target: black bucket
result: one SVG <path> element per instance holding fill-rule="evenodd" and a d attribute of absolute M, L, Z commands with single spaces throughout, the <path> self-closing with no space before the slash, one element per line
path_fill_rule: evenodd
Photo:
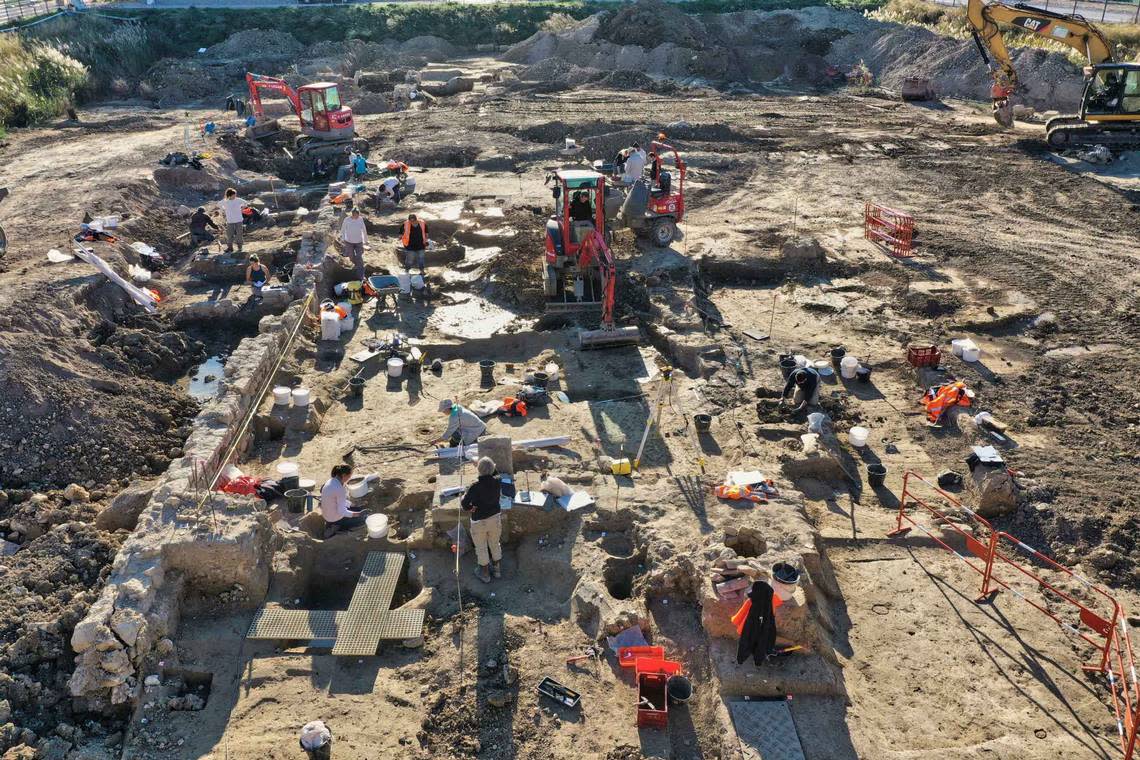
<path fill-rule="evenodd" d="M 331 760 L 332 739 L 331 736 L 326 743 L 320 747 L 315 749 L 306 749 L 302 743 L 301 747 L 306 754 L 308 760 Z"/>
<path fill-rule="evenodd" d="M 300 482 L 300 477 L 296 475 L 279 478 L 278 485 L 281 492 L 299 488 Z"/>
<path fill-rule="evenodd" d="M 667 692 L 669 703 L 673 705 L 680 705 L 685 703 L 691 698 L 693 691 L 692 683 L 688 678 L 682 675 L 676 674 L 670 677 L 667 682 Z"/>
<path fill-rule="evenodd" d="M 846 356 L 845 348 L 841 346 L 831 348 L 830 355 L 833 368 L 838 372 L 840 368 L 841 360 Z"/>
<path fill-rule="evenodd" d="M 306 502 L 310 495 L 307 490 L 299 488 L 293 488 L 285 491 L 285 495 L 287 502 L 287 508 L 290 513 L 297 514 L 301 514 L 304 510 Z"/>
<path fill-rule="evenodd" d="M 711 415 L 700 413 L 693 416 L 696 432 L 698 433 L 707 433 L 711 430 L 712 417 Z"/>
<path fill-rule="evenodd" d="M 798 568 L 788 563 L 780 562 L 772 566 L 772 574 L 774 579 L 779 582 L 789 586 L 793 586 L 797 584 L 800 577 L 800 572 Z"/>
<path fill-rule="evenodd" d="M 486 385 L 494 385 L 495 382 L 493 373 L 495 365 L 495 362 L 491 360 L 482 360 L 479 362 L 479 366 L 481 373 L 481 382 Z"/>
<path fill-rule="evenodd" d="M 546 389 L 549 381 L 549 377 L 548 373 L 541 371 L 535 371 L 533 374 L 533 378 L 534 386 L 541 389 Z"/>
<path fill-rule="evenodd" d="M 792 373 L 796 370 L 797 366 L 796 360 L 791 357 L 780 359 L 779 366 L 785 381 L 789 378 Z"/>
<path fill-rule="evenodd" d="M 350 396 L 354 398 L 362 398 L 365 384 L 365 379 L 359 376 L 354 376 L 349 381 Z"/>
<path fill-rule="evenodd" d="M 869 383 L 872 370 L 869 367 L 859 366 L 856 372 L 856 378 L 859 383 Z"/>
<path fill-rule="evenodd" d="M 868 485 L 873 488 L 880 487 L 884 485 L 886 475 L 888 470 L 885 465 L 878 463 L 874 463 L 867 466 L 867 477 Z"/>

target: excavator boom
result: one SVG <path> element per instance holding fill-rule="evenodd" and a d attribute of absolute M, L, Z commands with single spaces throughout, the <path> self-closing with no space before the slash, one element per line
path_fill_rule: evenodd
<path fill-rule="evenodd" d="M 1012 126 L 1012 109 L 1008 98 L 1018 89 L 1019 80 L 1001 30 L 1002 24 L 1016 27 L 1071 47 L 1085 57 L 1091 65 L 1113 62 L 1112 45 L 1101 31 L 1079 15 L 1066 15 L 1020 3 L 1009 5 L 998 2 L 986 3 L 981 0 L 968 0 L 967 17 L 976 44 L 994 79 L 991 93 L 995 119 L 1005 127 Z"/>
<path fill-rule="evenodd" d="M 595 228 L 583 241 L 578 253 L 578 266 L 583 271 L 596 261 L 601 271 L 603 286 L 601 329 L 580 332 L 579 337 L 582 348 L 596 348 L 639 343 L 639 331 L 637 327 L 616 328 L 614 321 L 614 314 L 616 290 L 616 266 L 612 253 L 601 235 Z"/>

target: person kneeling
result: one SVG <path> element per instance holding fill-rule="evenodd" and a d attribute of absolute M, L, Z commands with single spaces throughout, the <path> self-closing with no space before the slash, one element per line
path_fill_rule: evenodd
<path fill-rule="evenodd" d="M 477 464 L 478 480 L 468 489 L 461 502 L 463 509 L 471 514 L 470 533 L 475 547 L 477 563 L 475 576 L 485 583 L 490 583 L 492 573 L 495 578 L 501 578 L 501 517 L 500 508 L 501 484 L 496 472 L 494 461 L 488 457 L 481 457 Z"/>
<path fill-rule="evenodd" d="M 322 487 L 320 497 L 320 507 L 322 516 L 326 523 L 326 538 L 339 530 L 350 530 L 364 526 L 367 516 L 364 510 L 356 511 L 349 509 L 349 498 L 346 483 L 352 477 L 353 469 L 350 465 L 342 464 L 332 467 L 331 476 Z"/>

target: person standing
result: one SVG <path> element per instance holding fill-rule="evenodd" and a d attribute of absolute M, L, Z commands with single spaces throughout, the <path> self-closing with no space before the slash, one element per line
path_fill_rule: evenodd
<path fill-rule="evenodd" d="M 225 219 L 225 234 L 227 246 L 225 253 L 232 253 L 236 241 L 237 251 L 241 252 L 243 248 L 243 225 L 244 221 L 243 214 L 244 201 L 238 197 L 237 191 L 233 188 L 229 188 L 225 191 L 224 198 L 220 203 Z"/>
<path fill-rule="evenodd" d="M 220 231 L 218 225 L 208 216 L 204 207 L 199 207 L 189 220 L 189 224 L 190 242 L 192 247 L 210 243 L 216 241 L 216 236 L 206 228 L 211 228 L 216 231 Z"/>
<path fill-rule="evenodd" d="M 268 269 L 260 263 L 259 255 L 254 254 L 249 257 L 249 266 L 247 267 L 245 280 L 246 284 L 251 286 L 255 300 L 260 300 L 262 289 L 268 281 Z"/>
<path fill-rule="evenodd" d="M 361 216 L 359 208 L 354 206 L 349 215 L 343 221 L 341 231 L 341 237 L 343 244 L 343 252 L 351 258 L 355 266 L 357 278 L 362 281 L 365 279 L 364 254 L 364 249 L 367 242 L 367 231 L 365 221 Z"/>
<path fill-rule="evenodd" d="M 428 236 L 426 226 L 426 222 L 417 218 L 416 214 L 410 214 L 403 227 L 401 242 L 406 252 L 404 266 L 406 272 L 417 265 L 421 275 L 425 275 L 425 250 L 428 245 Z"/>
<path fill-rule="evenodd" d="M 462 508 L 470 514 L 470 534 L 475 547 L 477 563 L 475 574 L 483 583 L 490 583 L 491 577 L 500 578 L 502 553 L 501 544 L 501 482 L 497 475 L 494 461 L 488 457 L 481 457 L 477 464 L 478 479 L 467 491 L 461 501 Z"/>
<path fill-rule="evenodd" d="M 322 487 L 320 494 L 320 509 L 327 526 L 339 530 L 350 530 L 364 526 L 367 515 L 363 510 L 354 511 L 349 508 L 349 498 L 346 484 L 353 474 L 353 468 L 345 463 L 332 467 L 331 476 Z"/>
<path fill-rule="evenodd" d="M 622 179 L 623 183 L 631 185 L 639 179 L 641 179 L 647 162 L 647 156 L 638 143 L 634 143 L 632 147 L 633 149 L 627 158 L 624 165 L 624 173 Z"/>

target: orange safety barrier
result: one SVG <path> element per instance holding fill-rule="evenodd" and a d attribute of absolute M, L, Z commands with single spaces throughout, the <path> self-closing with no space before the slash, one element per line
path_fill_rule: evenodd
<path fill-rule="evenodd" d="M 865 204 L 865 238 L 881 246 L 895 257 L 904 258 L 914 257 L 913 242 L 914 220 L 910 214 L 868 201 Z"/>
<path fill-rule="evenodd" d="M 903 536 L 915 528 L 982 576 L 979 603 L 990 600 L 1003 589 L 1055 621 L 1061 629 L 1095 648 L 1098 654 L 1094 661 L 1082 666 L 1085 671 L 1103 673 L 1107 678 L 1125 760 L 1132 760 L 1136 748 L 1140 718 L 1140 686 L 1124 608 L 1106 590 L 1004 531 L 996 531 L 990 523 L 954 497 L 913 472 L 906 472 L 904 478 L 896 528 L 888 533 L 889 537 Z M 1097 601 L 1086 603 L 1043 577 L 1044 570 L 1062 574 L 1079 583 Z M 1013 585 L 1014 581 L 998 577 L 998 570 L 1013 570 L 1015 579 L 1027 579 L 1044 597 L 1037 601 Z M 937 531 L 947 531 L 963 539 L 966 553 L 958 551 L 939 536 Z M 914 491 L 916 480 L 944 504 L 934 505 Z M 923 511 L 934 517 L 936 525 L 923 525 L 914 518 Z M 973 526 L 968 529 L 954 521 L 959 515 L 950 511 L 966 514 Z M 1016 561 L 1021 554 L 1043 565 L 1045 570 Z M 1045 596 L 1055 609 L 1068 610 L 1071 617 L 1048 608 Z M 914 507 L 914 515 L 908 513 L 908 507 Z"/>

